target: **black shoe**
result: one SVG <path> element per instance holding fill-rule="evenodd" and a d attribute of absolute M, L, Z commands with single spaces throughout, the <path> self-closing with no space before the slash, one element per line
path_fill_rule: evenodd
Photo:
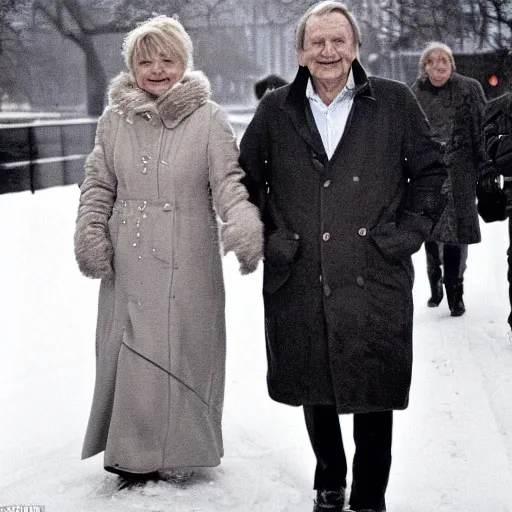
<path fill-rule="evenodd" d="M 156 481 L 160 480 L 160 475 L 158 471 L 147 473 L 131 473 L 120 470 L 112 471 L 116 473 L 119 477 L 119 482 L 117 488 L 119 490 L 142 486 L 151 481 Z"/>
<path fill-rule="evenodd" d="M 340 491 L 326 490 L 318 490 L 313 512 L 342 512 L 344 504 L 345 494 L 345 489 L 342 487 Z"/>
<path fill-rule="evenodd" d="M 451 317 L 457 317 L 462 315 L 466 312 L 465 307 L 463 300 L 463 284 L 462 279 L 456 279 L 454 283 L 449 282 L 445 284 L 446 288 L 447 297 L 449 308 L 451 312 Z"/>
<path fill-rule="evenodd" d="M 435 283 L 430 282 L 431 288 L 431 296 L 428 300 L 427 305 L 429 307 L 438 307 L 442 300 L 444 295 L 443 288 L 442 279 L 438 279 Z"/>
<path fill-rule="evenodd" d="M 466 310 L 465 311 L 465 306 L 463 301 L 462 296 L 461 297 L 455 300 L 453 306 L 451 310 L 451 316 L 454 317 L 458 317 L 464 314 Z"/>

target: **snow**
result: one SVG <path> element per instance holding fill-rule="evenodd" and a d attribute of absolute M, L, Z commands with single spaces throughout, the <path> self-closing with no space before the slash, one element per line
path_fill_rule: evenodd
<path fill-rule="evenodd" d="M 39 191 L 0 195 L 0 215 L 2 219 L 0 357 L 0 401 L 3 413 L 0 428 L 0 509 L 2 505 L 44 505 L 47 512 L 95 511 L 190 512 L 312 512 L 314 457 L 308 442 L 301 409 L 280 405 L 267 398 L 265 378 L 266 369 L 261 296 L 261 269 L 251 276 L 239 276 L 236 261 L 231 255 L 224 259 L 227 301 L 228 351 L 224 424 L 225 456 L 219 468 L 204 469 L 186 486 L 161 481 L 134 489 L 116 490 L 117 477 L 103 471 L 102 455 L 81 462 L 80 451 L 92 397 L 94 373 L 94 337 L 98 283 L 80 276 L 74 260 L 72 241 L 79 191 L 76 185 Z M 470 247 L 465 284 L 466 315 L 451 319 L 445 301 L 436 309 L 427 308 L 428 289 L 423 249 L 415 257 L 415 332 L 413 382 L 409 409 L 395 413 L 393 461 L 387 498 L 389 512 L 512 512 L 512 346 L 507 327 L 508 304 L 506 270 L 507 227 L 506 223 L 482 224 L 483 242 Z M 351 416 L 340 418 L 348 457 L 352 457 Z"/>

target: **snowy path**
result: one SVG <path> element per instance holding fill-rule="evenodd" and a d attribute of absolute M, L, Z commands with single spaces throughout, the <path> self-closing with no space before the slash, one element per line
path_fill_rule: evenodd
<path fill-rule="evenodd" d="M 94 511 L 99 512 L 194 512 L 204 511 L 255 512 L 312 512 L 312 483 L 314 460 L 306 436 L 301 409 L 276 404 L 266 396 L 262 309 L 259 293 L 261 274 L 239 277 L 235 258 L 225 258 L 228 334 L 228 363 L 224 427 L 226 455 L 221 466 L 201 473 L 188 487 L 159 482 L 138 490 L 114 491 L 116 477 L 103 471 L 101 456 L 80 462 L 80 450 L 92 395 L 94 372 L 94 333 L 98 284 L 79 275 L 73 258 L 72 237 L 79 190 L 75 185 L 62 188 L 0 196 L 3 241 L 1 253 L 0 392 L 2 419 L 0 430 L 0 505 L 46 505 L 46 512 Z M 410 409 L 395 414 L 394 459 L 387 498 L 389 512 L 512 512 L 512 344 L 507 337 L 506 224 L 482 225 L 484 242 L 470 248 L 465 297 L 468 313 L 460 318 L 450 318 L 445 301 L 436 311 L 424 306 L 428 295 L 423 252 L 415 256 L 416 287 L 415 357 Z M 341 418 L 349 456 L 352 452 L 350 417 Z"/>

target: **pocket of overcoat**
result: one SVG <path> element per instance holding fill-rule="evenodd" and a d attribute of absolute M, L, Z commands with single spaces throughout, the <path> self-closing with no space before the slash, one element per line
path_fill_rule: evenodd
<path fill-rule="evenodd" d="M 298 235 L 285 229 L 279 229 L 267 235 L 265 243 L 265 250 L 263 286 L 263 291 L 272 294 L 282 287 L 289 277 L 298 253 L 299 245 Z"/>
<path fill-rule="evenodd" d="M 372 241 L 387 261 L 392 264 L 399 263 L 401 259 L 411 256 L 418 251 L 426 238 L 432 222 L 419 216 L 409 215 L 406 222 L 404 222 L 399 226 L 394 222 L 389 222 L 384 225 L 374 229 L 370 233 Z M 416 220 L 417 226 L 413 225 Z"/>

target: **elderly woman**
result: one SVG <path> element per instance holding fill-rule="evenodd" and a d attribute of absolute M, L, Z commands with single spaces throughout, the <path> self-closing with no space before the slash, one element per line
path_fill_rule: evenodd
<path fill-rule="evenodd" d="M 451 49 L 443 43 L 433 42 L 428 45 L 421 54 L 419 64 L 419 75 L 412 88 L 430 123 L 435 137 L 445 148 L 445 160 L 449 174 L 446 191 L 450 196 L 448 204 L 430 240 L 425 243 L 427 259 L 427 271 L 432 294 L 428 302 L 428 307 L 438 307 L 444 295 L 442 283 L 444 283 L 451 316 L 461 316 L 465 311 L 463 296 L 463 280 L 469 245 L 481 241 L 478 215 L 475 203 L 477 180 L 484 167 L 486 158 L 480 140 L 481 124 L 486 102 L 482 87 L 477 80 L 455 73 L 455 63 Z M 440 266 L 444 266 L 444 277 Z"/>
<path fill-rule="evenodd" d="M 220 231 L 225 252 L 234 250 L 244 274 L 255 270 L 262 255 L 262 226 L 257 208 L 248 201 L 248 193 L 240 181 L 244 174 L 238 165 L 237 142 L 225 112 L 211 100 L 210 86 L 203 73 L 187 71 L 192 59 L 192 41 L 178 20 L 159 15 L 138 26 L 125 37 L 123 52 L 128 71 L 120 74 L 110 85 L 108 106 L 99 121 L 94 150 L 87 158 L 75 233 L 75 252 L 80 271 L 90 278 L 101 278 L 96 342 L 97 372 L 92 408 L 82 453 L 84 459 L 104 451 L 104 467 L 129 481 L 158 477 L 157 471 L 218 465 L 223 454 L 221 425 L 225 372 L 225 300 L 218 232 Z"/>

